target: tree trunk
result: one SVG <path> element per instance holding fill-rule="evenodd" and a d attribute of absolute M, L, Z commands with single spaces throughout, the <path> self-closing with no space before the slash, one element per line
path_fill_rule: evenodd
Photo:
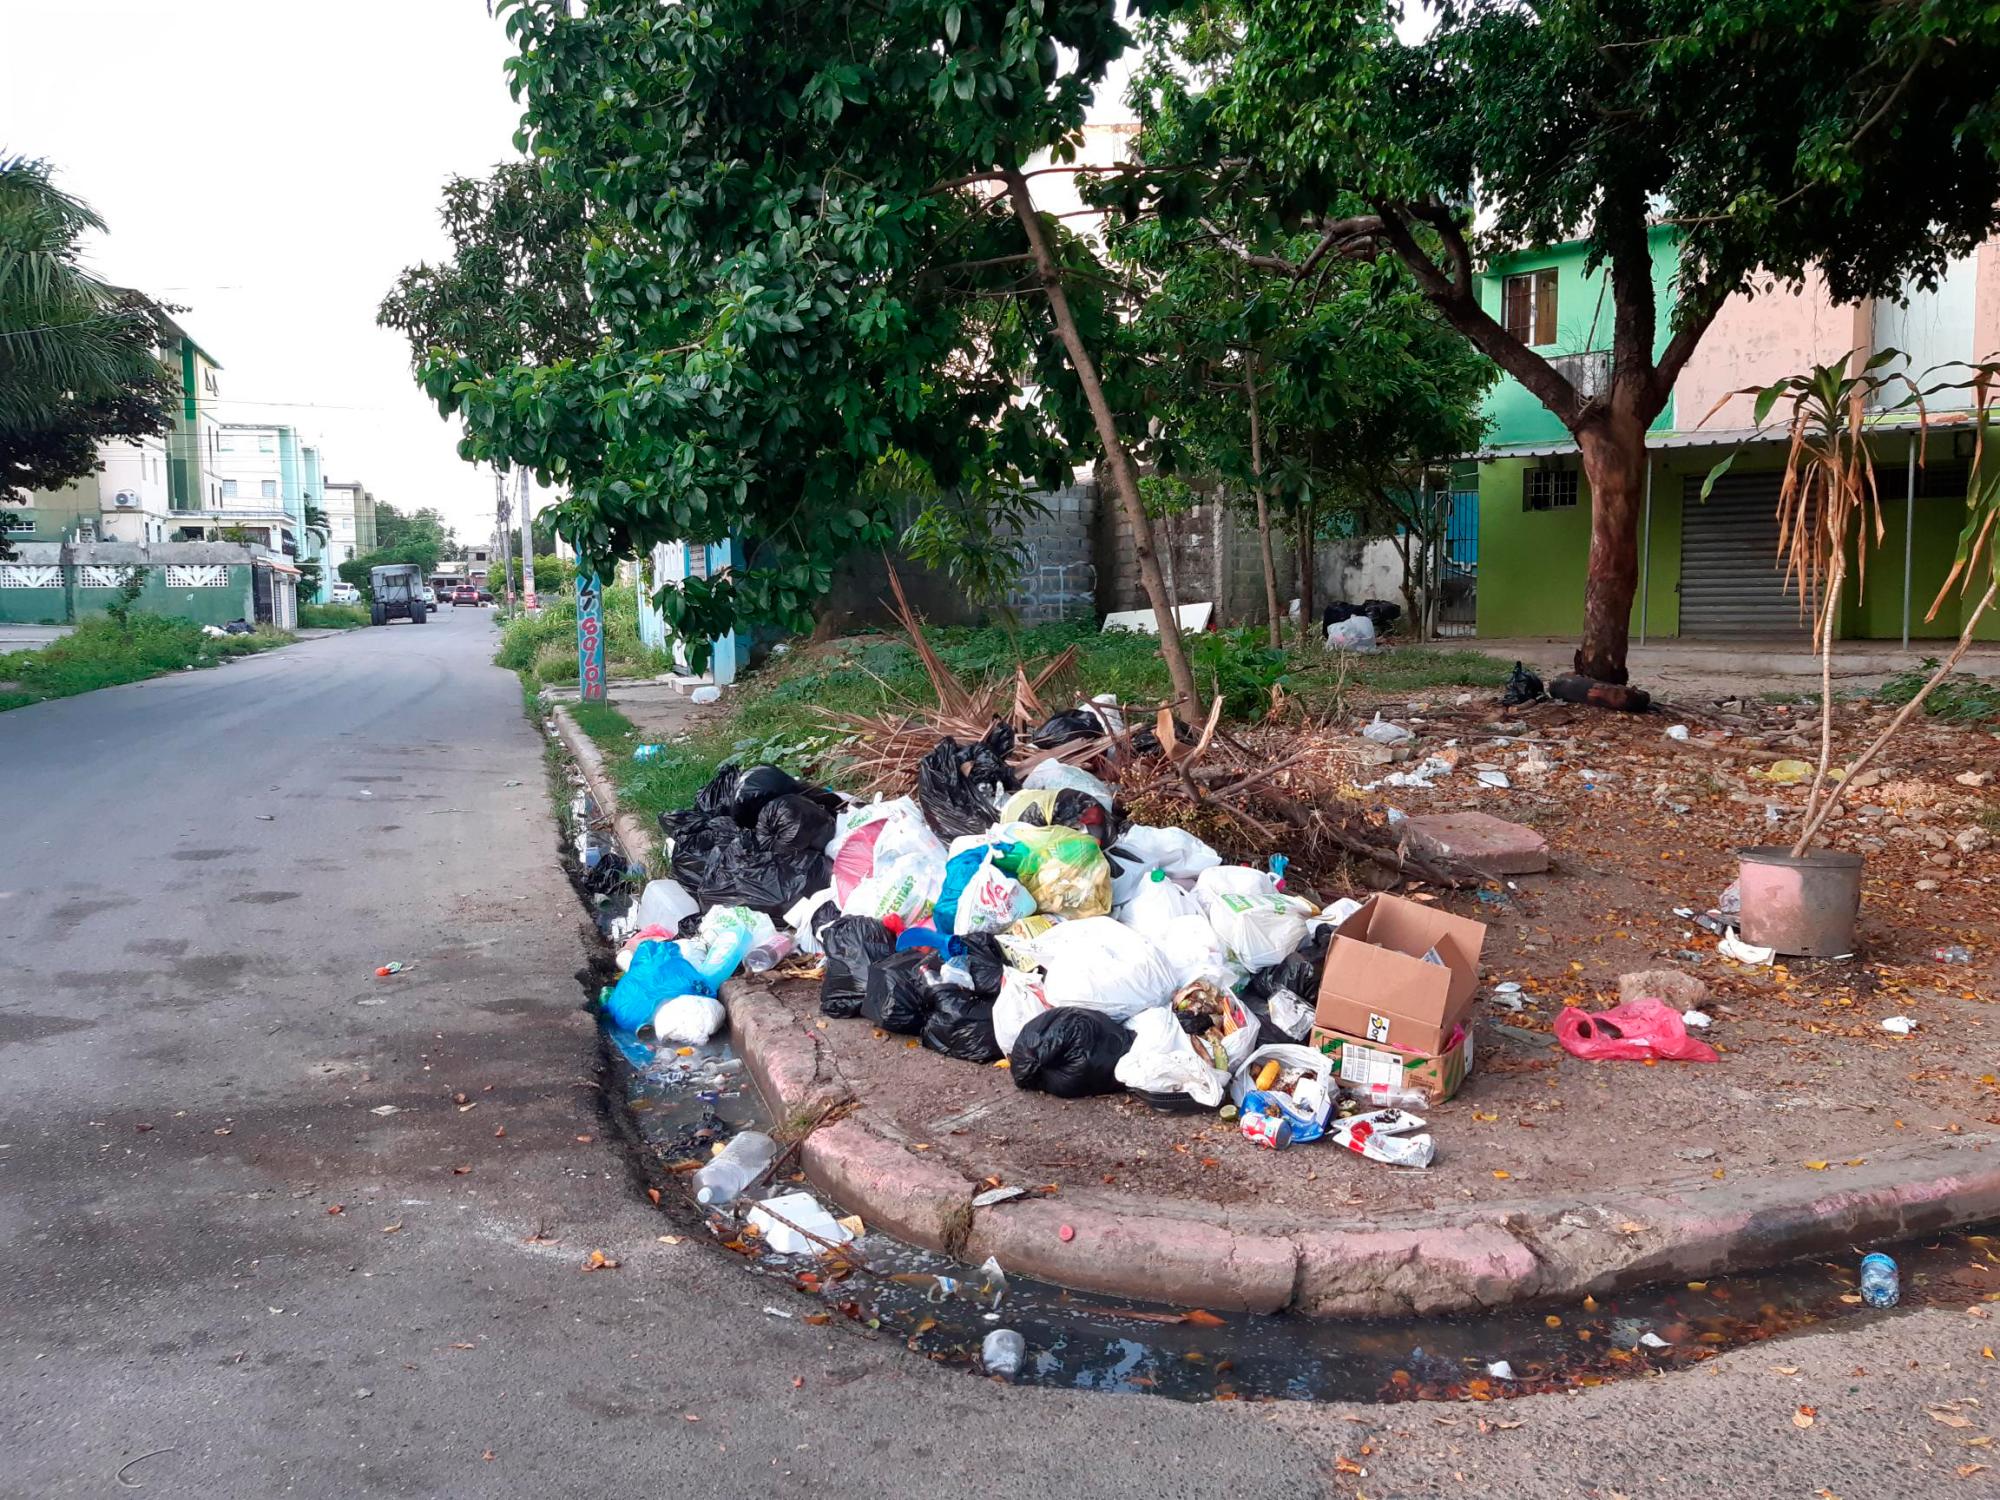
<path fill-rule="evenodd" d="M 1317 630 L 1315 522 L 1314 508 L 1309 501 L 1301 509 L 1298 524 L 1297 546 L 1300 589 L 1300 615 L 1302 636 L 1311 640 Z"/>
<path fill-rule="evenodd" d="M 1263 579 L 1267 606 L 1269 644 L 1274 649 L 1282 648 L 1282 615 L 1278 595 L 1268 502 L 1264 482 L 1262 430 L 1255 378 L 1255 361 L 1246 357 L 1245 387 L 1248 404 L 1252 469 Z"/>
<path fill-rule="evenodd" d="M 1084 345 L 1070 309 L 1060 272 L 1022 172 L 1013 166 L 1002 173 L 1048 301 L 1051 317 L 1089 407 L 1111 476 L 1113 489 L 1131 527 L 1142 583 L 1157 620 L 1161 652 L 1179 708 L 1192 722 L 1206 713 L 1190 667 L 1175 612 L 1170 603 L 1138 485 L 1136 471 L 1105 396 L 1094 361 Z"/>
<path fill-rule="evenodd" d="M 1615 415 L 1587 426 L 1577 435 L 1591 508 L 1591 529 L 1583 637 L 1574 658 L 1575 671 L 1608 683 L 1627 683 L 1626 658 L 1632 607 L 1638 584 L 1637 542 L 1647 460 L 1644 424 L 1631 417 Z"/>

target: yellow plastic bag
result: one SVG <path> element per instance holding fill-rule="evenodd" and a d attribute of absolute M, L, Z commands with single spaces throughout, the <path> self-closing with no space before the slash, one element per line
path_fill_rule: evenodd
<path fill-rule="evenodd" d="M 1111 909 L 1111 870 L 1102 850 L 1092 836 L 1066 826 L 1039 828 L 1016 825 L 1005 830 L 1006 843 L 996 855 L 994 862 L 1028 889 L 1041 912 L 1072 918 L 1108 915 Z"/>
<path fill-rule="evenodd" d="M 1782 759 L 1760 772 L 1755 773 L 1768 782 L 1781 785 L 1795 785 L 1806 781 L 1813 776 L 1815 768 L 1812 763 L 1796 759 Z"/>

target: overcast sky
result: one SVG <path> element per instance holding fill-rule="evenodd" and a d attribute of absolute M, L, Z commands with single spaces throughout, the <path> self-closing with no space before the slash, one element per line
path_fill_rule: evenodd
<path fill-rule="evenodd" d="M 504 85 L 505 34 L 479 0 L 0 0 L 0 153 L 47 158 L 110 227 L 90 248 L 94 270 L 186 308 L 182 323 L 221 363 L 224 420 L 286 420 L 323 439 L 332 479 L 361 479 L 399 508 L 437 505 L 468 538 L 491 532 L 492 479 L 456 457 L 455 432 L 410 380 L 406 341 L 373 322 L 379 301 L 404 265 L 441 256 L 446 244 L 435 213 L 446 177 L 481 173 L 509 155 L 518 113 Z"/>

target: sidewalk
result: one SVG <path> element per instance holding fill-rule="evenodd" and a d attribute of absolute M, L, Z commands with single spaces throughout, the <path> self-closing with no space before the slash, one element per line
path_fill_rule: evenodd
<path fill-rule="evenodd" d="M 1817 687 L 1822 667 L 1804 635 L 1715 639 L 1660 636 L 1640 645 L 1635 634 L 1627 656 L 1631 681 L 1670 699 L 1680 694 L 1813 690 Z M 1927 658 L 1940 658 L 1950 650 L 1952 641 L 1913 641 L 1908 651 L 1891 641 L 1849 641 L 1838 644 L 1832 670 L 1838 687 L 1851 691 L 1875 687 L 1891 676 L 1920 667 Z M 1472 637 L 1442 641 L 1438 645 L 1474 650 L 1507 662 L 1521 660 L 1544 675 L 1570 670 L 1575 637 Z M 1968 652 L 1959 670 L 1981 678 L 2000 679 L 2000 643 L 1976 643 Z"/>

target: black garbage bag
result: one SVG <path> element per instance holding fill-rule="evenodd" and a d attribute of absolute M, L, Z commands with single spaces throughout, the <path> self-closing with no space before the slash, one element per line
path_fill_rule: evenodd
<path fill-rule="evenodd" d="M 1543 680 L 1536 674 L 1525 669 L 1523 662 L 1517 660 L 1503 692 L 1501 703 L 1506 706 L 1516 706 L 1540 700 L 1547 695 Z"/>
<path fill-rule="evenodd" d="M 732 814 L 738 785 L 742 773 L 734 763 L 726 763 L 719 767 L 707 785 L 697 794 L 693 811 L 707 815 Z"/>
<path fill-rule="evenodd" d="M 814 940 L 823 947 L 825 930 L 841 917 L 841 913 L 835 900 L 829 899 L 820 904 L 808 917 L 807 926 Z"/>
<path fill-rule="evenodd" d="M 1162 747 L 1154 725 L 1149 723 L 1140 726 L 1131 732 L 1130 739 L 1134 752 L 1140 755 L 1160 754 Z M 1191 727 L 1176 717 L 1172 720 L 1177 744 L 1191 745 L 1199 737 Z"/>
<path fill-rule="evenodd" d="M 1360 612 L 1356 607 L 1342 602 L 1335 602 L 1327 605 L 1322 614 L 1322 630 L 1343 622 Z"/>
<path fill-rule="evenodd" d="M 898 1035 L 919 1035 L 936 1002 L 937 993 L 944 988 L 939 978 L 941 955 L 933 948 L 912 948 L 894 952 L 871 964 L 861 1012 L 864 1018 L 885 1030 Z"/>
<path fill-rule="evenodd" d="M 586 871 L 583 883 L 587 892 L 599 895 L 609 895 L 616 891 L 625 883 L 630 866 L 621 855 L 607 850 L 602 853 L 598 861 Z"/>
<path fill-rule="evenodd" d="M 1080 1007 L 1058 1007 L 1033 1016 L 1022 1029 L 1010 1054 L 1010 1071 L 1016 1087 L 1040 1090 L 1061 1098 L 1076 1098 L 1123 1091 L 1113 1071 L 1132 1041 L 1131 1033 L 1116 1021 L 1096 1011 Z"/>
<path fill-rule="evenodd" d="M 714 906 L 745 906 L 777 917 L 816 886 L 809 883 L 801 885 L 798 862 L 780 862 L 757 846 L 752 832 L 739 830 L 738 837 L 699 854 L 676 845 L 671 863 L 671 874 L 705 909 Z"/>
<path fill-rule="evenodd" d="M 896 937 L 877 919 L 857 915 L 836 917 L 818 933 L 826 962 L 821 995 L 821 1014 L 841 1020 L 861 1015 L 872 965 L 894 953 Z"/>
<path fill-rule="evenodd" d="M 1403 614 L 1401 606 L 1391 602 L 1377 599 L 1365 600 L 1356 612 L 1366 617 L 1379 635 L 1387 632 Z"/>
<path fill-rule="evenodd" d="M 965 950 L 962 960 L 970 971 L 973 991 L 982 999 L 995 1000 L 1000 990 L 1003 972 L 1008 963 L 993 934 L 971 934 L 962 939 Z"/>
<path fill-rule="evenodd" d="M 1079 707 L 1054 714 L 1029 735 L 1029 743 L 1039 749 L 1051 749 L 1077 740 L 1095 738 L 1104 733 L 1104 724 L 1091 710 Z"/>
<path fill-rule="evenodd" d="M 1284 960 L 1253 973 L 1243 987 L 1242 995 L 1246 1000 L 1267 1001 L 1270 995 L 1280 989 L 1287 989 L 1309 1002 L 1317 996 L 1332 935 L 1332 927 L 1322 925 L 1314 929 L 1308 940 Z"/>
<path fill-rule="evenodd" d="M 676 926 L 675 938 L 687 938 L 695 936 L 700 929 L 704 913 L 699 910 L 685 915 Z"/>
<path fill-rule="evenodd" d="M 757 817 L 754 843 L 783 875 L 783 883 L 792 898 L 785 909 L 830 884 L 831 862 L 824 851 L 834 831 L 834 817 L 808 796 L 795 793 L 778 797 L 764 804 Z"/>
<path fill-rule="evenodd" d="M 982 1066 L 998 1061 L 1003 1054 L 994 1033 L 993 1020 L 994 1001 L 961 987 L 946 985 L 934 992 L 935 1005 L 922 1026 L 921 1039 L 924 1048 Z"/>
<path fill-rule="evenodd" d="M 737 823 L 745 827 L 756 826 L 762 808 L 775 799 L 798 794 L 806 790 L 803 785 L 779 768 L 769 765 L 759 765 L 742 772 L 738 779 L 729 810 Z"/>
<path fill-rule="evenodd" d="M 916 799 L 932 831 L 944 840 L 987 831 L 998 819 L 997 797 L 1019 789 L 1019 782 L 1004 760 L 1014 747 L 1011 727 L 996 722 L 981 740 L 966 748 L 947 735 L 918 765 Z"/>

